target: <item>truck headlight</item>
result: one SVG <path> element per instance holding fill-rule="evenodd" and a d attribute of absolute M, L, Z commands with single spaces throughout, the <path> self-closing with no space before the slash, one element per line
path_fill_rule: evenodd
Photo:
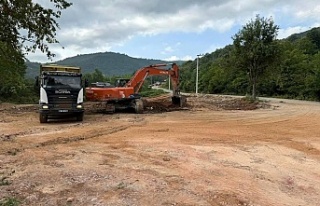
<path fill-rule="evenodd" d="M 77 105 L 78 110 L 79 109 L 82 109 L 82 105 Z"/>
<path fill-rule="evenodd" d="M 44 109 L 48 109 L 50 107 L 47 105 L 43 105 L 42 108 Z"/>

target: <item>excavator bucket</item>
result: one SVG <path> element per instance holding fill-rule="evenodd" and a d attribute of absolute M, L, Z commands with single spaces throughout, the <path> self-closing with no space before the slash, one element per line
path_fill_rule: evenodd
<path fill-rule="evenodd" d="M 172 99 L 172 103 L 175 105 L 177 105 L 181 107 L 185 107 L 186 105 L 186 96 L 178 95 L 180 96 L 173 96 Z"/>

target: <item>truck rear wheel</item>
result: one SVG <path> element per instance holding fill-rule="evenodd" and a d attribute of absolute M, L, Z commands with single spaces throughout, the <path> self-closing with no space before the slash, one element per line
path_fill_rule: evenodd
<path fill-rule="evenodd" d="M 144 102 L 140 99 L 136 99 L 135 102 L 135 112 L 139 114 L 143 113 L 144 108 L 143 103 Z"/>
<path fill-rule="evenodd" d="M 41 114 L 41 112 L 39 117 L 40 123 L 47 123 L 48 119 L 48 116 L 45 114 Z"/>

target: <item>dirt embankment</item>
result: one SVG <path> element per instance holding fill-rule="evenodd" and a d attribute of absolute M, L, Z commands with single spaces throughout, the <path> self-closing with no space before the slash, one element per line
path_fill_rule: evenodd
<path fill-rule="evenodd" d="M 239 98 L 210 95 L 195 97 L 188 97 L 188 105 L 183 108 L 178 108 L 170 104 L 168 96 L 149 100 L 145 106 L 145 114 L 123 113 L 107 114 L 88 111 L 82 123 L 71 120 L 53 121 L 47 124 L 40 124 L 38 120 L 37 107 L 33 105 L 20 105 L 0 104 L 0 203 L 18 202 L 22 205 L 178 205 L 184 206 L 195 205 L 234 206 L 243 205 L 262 206 L 295 205 L 318 206 L 320 201 L 320 107 L 319 103 L 284 100 L 273 100 L 269 102 L 250 103 Z"/>

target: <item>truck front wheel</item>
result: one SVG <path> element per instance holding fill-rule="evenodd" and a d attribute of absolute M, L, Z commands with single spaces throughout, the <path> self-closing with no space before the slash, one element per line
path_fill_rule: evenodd
<path fill-rule="evenodd" d="M 77 121 L 83 121 L 83 118 L 84 114 L 82 113 L 79 114 L 78 113 L 76 117 Z"/>
<path fill-rule="evenodd" d="M 48 119 L 48 116 L 45 114 L 41 114 L 40 112 L 39 120 L 40 118 L 40 123 L 47 123 Z"/>

